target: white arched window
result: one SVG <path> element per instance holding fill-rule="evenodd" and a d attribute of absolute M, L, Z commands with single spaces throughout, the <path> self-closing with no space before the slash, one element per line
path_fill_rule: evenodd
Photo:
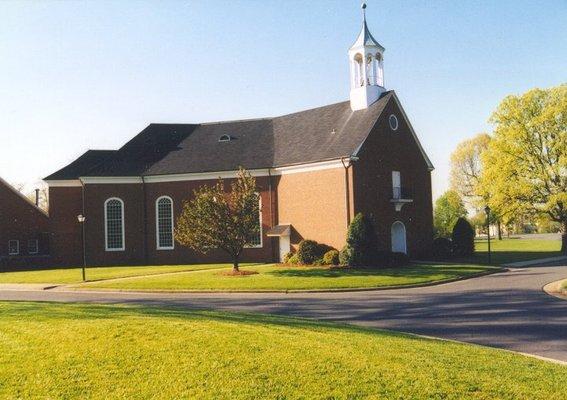
<path fill-rule="evenodd" d="M 406 229 L 404 224 L 400 221 L 397 221 L 392 224 L 391 231 L 391 246 L 392 252 L 404 253 L 407 254 Z"/>
<path fill-rule="evenodd" d="M 173 229 L 174 231 L 173 212 L 173 202 L 171 198 L 167 196 L 162 196 L 156 200 L 156 242 L 158 250 L 170 250 L 174 249 L 174 236 Z"/>
<path fill-rule="evenodd" d="M 125 250 L 125 240 L 124 217 L 124 202 L 118 198 L 110 198 L 105 201 L 104 207 L 105 213 L 105 251 L 121 251 Z"/>
<path fill-rule="evenodd" d="M 258 233 L 251 238 L 247 247 L 254 248 L 259 248 L 263 247 L 262 234 L 262 206 L 261 195 L 257 193 L 259 204 L 259 212 L 258 217 L 259 229 Z"/>

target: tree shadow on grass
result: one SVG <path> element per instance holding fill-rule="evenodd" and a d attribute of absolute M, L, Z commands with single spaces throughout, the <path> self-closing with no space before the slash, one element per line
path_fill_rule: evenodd
<path fill-rule="evenodd" d="M 482 271 L 482 268 L 470 268 L 457 266 L 445 265 L 432 266 L 430 265 L 420 265 L 414 266 L 410 266 L 395 268 L 303 268 L 301 267 L 278 270 L 267 272 L 264 274 L 275 276 L 306 278 L 328 278 L 351 277 L 404 277 L 411 278 L 443 275 L 447 275 L 447 278 L 470 274 Z"/>
<path fill-rule="evenodd" d="M 188 323 L 195 322 L 210 321 L 222 323 L 233 323 L 246 325 L 273 326 L 314 330 L 332 330 L 374 334 L 379 336 L 400 337 L 408 337 L 405 333 L 390 332 L 343 323 L 319 321 L 300 317 L 282 316 L 257 313 L 217 311 L 194 309 L 188 309 L 181 306 L 149 306 L 134 304 L 109 305 L 105 304 L 91 304 L 36 302 L 0 302 L 0 314 L 4 321 L 12 319 L 18 322 L 41 322 L 61 324 L 62 329 L 66 329 L 64 324 L 74 321 L 87 321 L 114 320 L 124 323 L 129 317 L 170 318 L 180 319 Z"/>

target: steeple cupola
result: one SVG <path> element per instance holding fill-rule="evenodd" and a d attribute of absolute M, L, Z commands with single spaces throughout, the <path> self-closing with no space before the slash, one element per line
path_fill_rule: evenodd
<path fill-rule="evenodd" d="M 350 79 L 351 83 L 350 98 L 352 111 L 357 110 L 364 109 L 376 101 L 385 90 L 384 85 L 383 60 L 383 54 L 385 50 L 372 35 L 369 30 L 366 21 L 366 4 L 362 3 L 362 9 L 363 19 L 362 24 L 362 28 L 355 42 L 348 51 L 350 66 Z"/>

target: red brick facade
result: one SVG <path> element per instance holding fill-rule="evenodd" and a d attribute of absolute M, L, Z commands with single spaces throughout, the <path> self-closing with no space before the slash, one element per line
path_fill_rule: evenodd
<path fill-rule="evenodd" d="M 241 261 L 267 262 L 276 261 L 280 257 L 279 238 L 267 237 L 266 232 L 275 225 L 291 224 L 291 246 L 295 248 L 301 239 L 313 239 L 340 249 L 344 246 L 348 222 L 360 211 L 374 219 L 382 251 L 392 249 L 391 228 L 398 220 L 405 225 L 407 252 L 413 258 L 425 256 L 430 250 L 432 238 L 432 210 L 430 165 L 414 136 L 396 99 L 391 99 L 385 106 L 353 160 L 332 160 L 321 167 L 325 163 L 299 165 L 293 170 L 278 168 L 257 172 L 257 183 L 262 203 L 262 247 L 245 249 Z M 51 185 L 50 190 L 51 226 L 53 233 L 53 256 L 58 264 L 81 264 L 83 255 L 81 227 L 76 215 L 86 215 L 85 230 L 86 257 L 88 265 L 153 264 L 171 264 L 230 261 L 227 255 L 217 250 L 203 256 L 176 243 L 173 250 L 158 250 L 156 240 L 156 200 L 165 195 L 173 200 L 174 220 L 180 215 L 184 203 L 200 185 L 213 185 L 216 180 L 196 180 L 196 173 L 185 178 L 167 179 L 133 178 L 130 183 L 113 183 L 112 178 L 103 183 L 86 183 L 82 187 L 79 180 L 75 180 L 75 187 Z M 119 198 L 124 202 L 125 244 L 123 251 L 106 251 L 104 204 L 108 198 Z M 392 171 L 399 171 L 406 196 L 410 201 L 397 211 L 393 201 Z M 395 131 L 390 128 L 388 117 L 393 114 L 397 116 L 398 127 Z"/>
<path fill-rule="evenodd" d="M 49 221 L 48 216 L 23 197 L 5 182 L 0 179 L 0 268 L 24 267 L 28 264 L 39 265 L 44 265 L 51 262 L 48 257 L 49 253 Z M 9 241 L 17 241 L 18 247 L 18 254 L 9 254 Z M 28 241 L 37 241 L 38 246 L 36 254 L 34 245 L 30 252 Z"/>

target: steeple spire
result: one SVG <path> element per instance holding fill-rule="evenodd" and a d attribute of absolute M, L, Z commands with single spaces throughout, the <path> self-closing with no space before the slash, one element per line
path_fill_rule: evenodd
<path fill-rule="evenodd" d="M 362 28 L 355 42 L 349 50 L 349 58 L 351 66 L 351 109 L 356 110 L 366 108 L 377 100 L 384 91 L 383 66 L 383 54 L 385 49 L 371 34 L 366 21 L 366 3 L 362 3 Z"/>

